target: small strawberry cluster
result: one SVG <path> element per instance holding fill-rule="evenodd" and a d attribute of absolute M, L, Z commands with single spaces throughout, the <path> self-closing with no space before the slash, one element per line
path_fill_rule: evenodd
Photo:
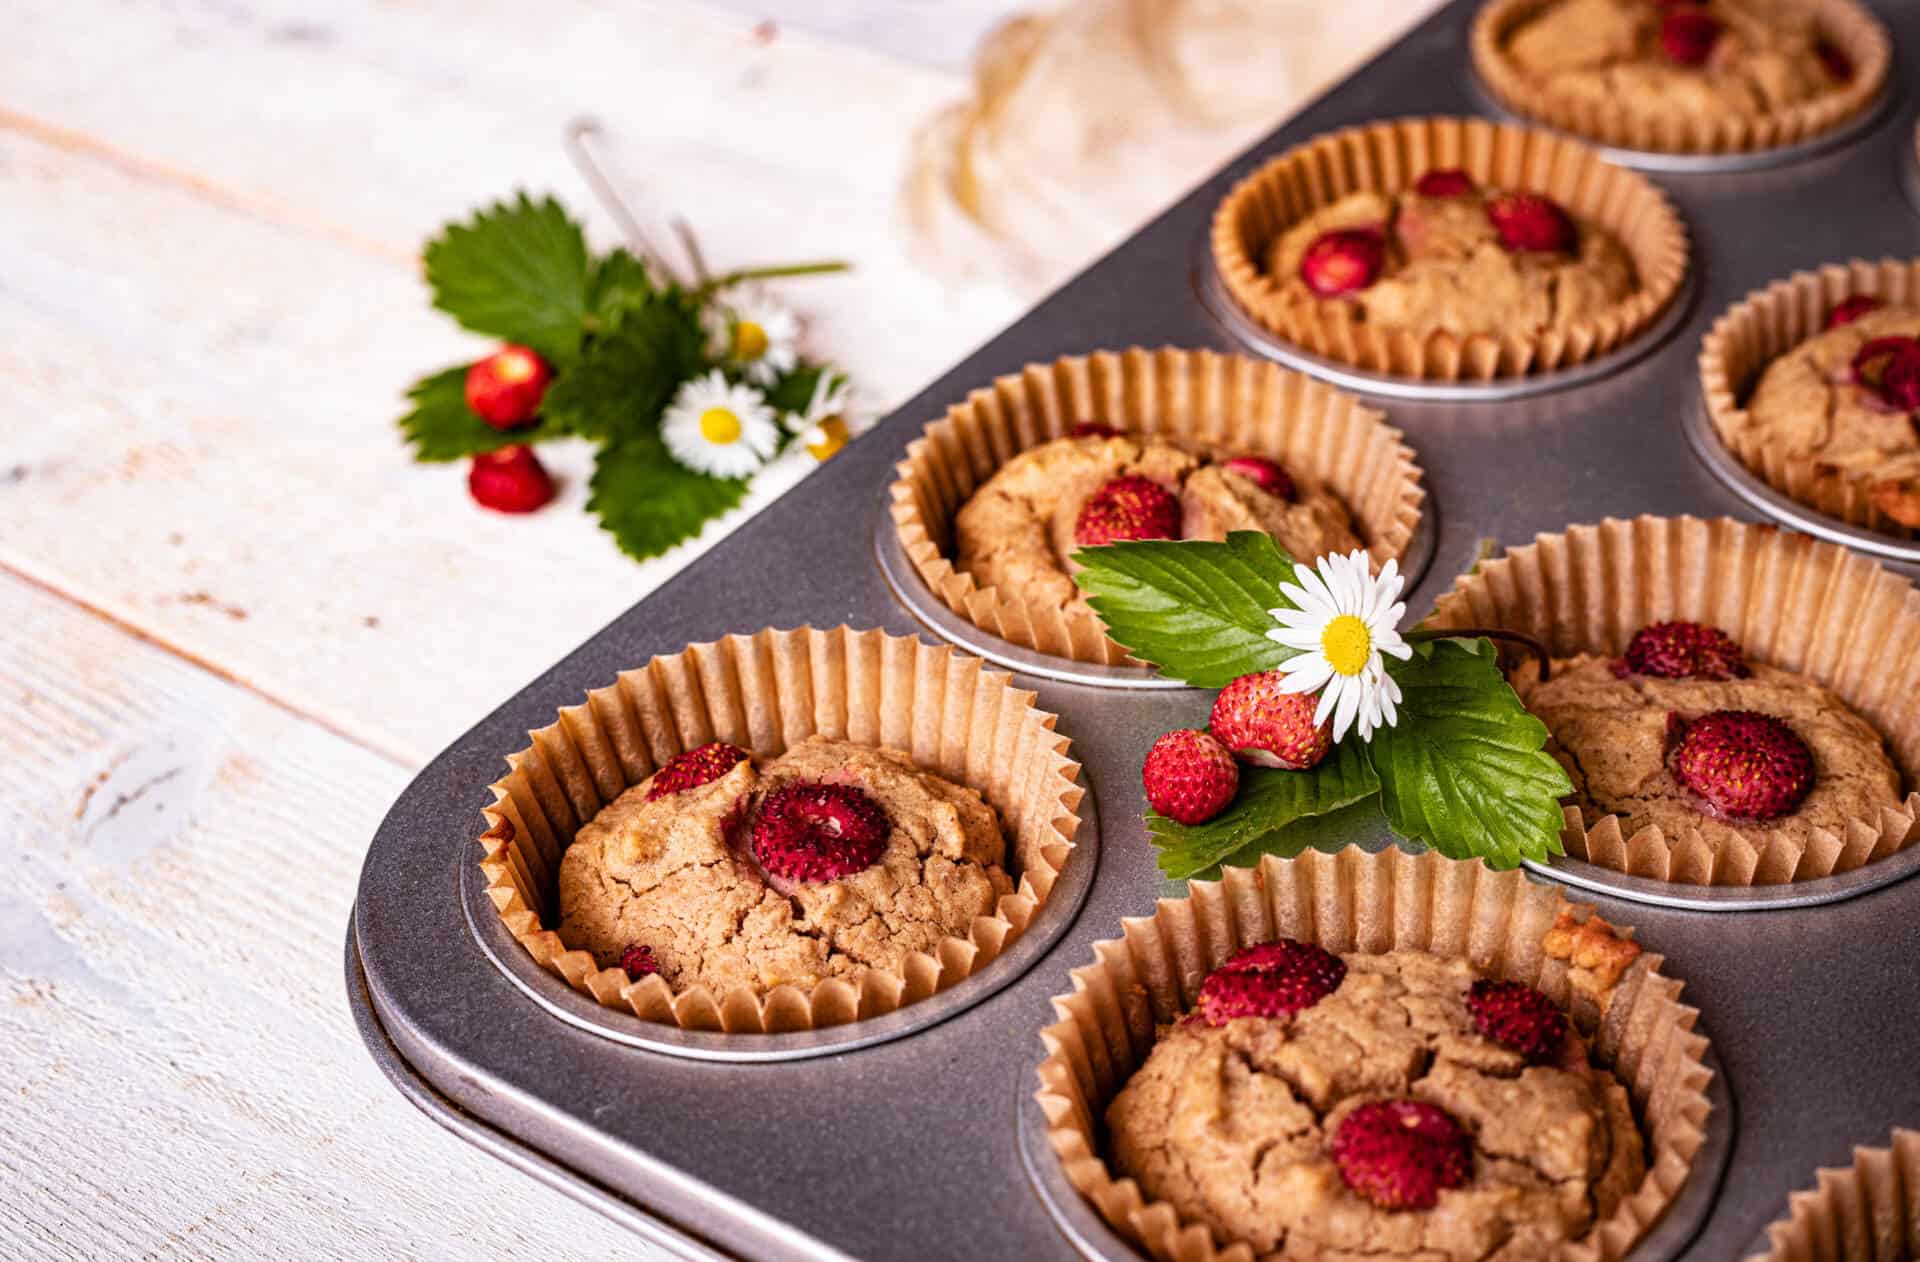
<path fill-rule="evenodd" d="M 1796 810 L 1812 789 L 1815 777 L 1812 751 L 1785 721 L 1752 711 L 1717 710 L 1691 720 L 1669 713 L 1666 735 L 1674 778 L 1703 801 L 1707 813 L 1739 821 L 1766 821 Z M 1677 621 L 1649 625 L 1635 633 L 1623 657 L 1612 666 L 1616 675 L 1723 682 L 1751 676 L 1741 646 L 1722 630 L 1691 622 Z"/>
<path fill-rule="evenodd" d="M 539 407 L 553 376 L 551 365 L 526 346 L 509 344 L 469 366 L 465 379 L 465 397 L 468 407 L 490 427 L 505 432 L 529 429 L 539 422 Z M 472 497 L 484 507 L 507 513 L 531 513 L 551 501 L 555 492 L 553 481 L 529 445 L 519 443 L 473 456 L 467 484 Z"/>
<path fill-rule="evenodd" d="M 1356 227 L 1329 231 L 1316 238 L 1302 256 L 1299 275 L 1310 291 L 1323 298 L 1340 297 L 1366 288 L 1378 280 L 1386 259 L 1385 226 Z M 1535 193 L 1507 192 L 1488 198 L 1483 209 L 1503 246 L 1511 252 L 1571 253 L 1578 239 L 1573 219 L 1555 201 Z M 1470 174 L 1459 168 L 1442 168 L 1425 171 L 1414 183 L 1414 193 L 1432 199 L 1450 199 L 1477 194 L 1478 189 Z"/>
<path fill-rule="evenodd" d="M 1443 1190 L 1463 1186 L 1472 1174 L 1472 1141 L 1467 1131 L 1445 1109 L 1421 1100 L 1388 1098 L 1364 1101 L 1331 1119 L 1329 1150 L 1346 1186 L 1374 1206 L 1391 1211 L 1432 1209 Z M 1245 948 L 1205 977 L 1195 1009 L 1187 1019 L 1218 1027 L 1243 1019 L 1290 1019 L 1337 992 L 1348 973 L 1344 960 L 1316 945 L 1283 938 Z M 1475 980 L 1464 999 L 1477 1032 L 1534 1064 L 1552 1063 L 1566 1050 L 1571 1027 L 1563 1011 L 1541 992 L 1523 982 Z"/>
<path fill-rule="evenodd" d="M 1155 811 L 1184 825 L 1197 825 L 1215 817 L 1231 803 L 1239 788 L 1239 764 L 1304 771 L 1323 761 L 1332 745 L 1331 724 L 1313 721 L 1319 700 L 1316 694 L 1283 691 L 1284 673 L 1273 670 L 1238 677 L 1218 694 L 1210 715 L 1208 729 L 1180 729 L 1163 734 L 1150 749 L 1141 772 L 1147 799 Z"/>

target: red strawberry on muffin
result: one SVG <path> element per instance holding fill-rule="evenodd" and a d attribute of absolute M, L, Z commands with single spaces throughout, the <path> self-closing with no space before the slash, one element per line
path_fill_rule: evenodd
<path fill-rule="evenodd" d="M 1290 501 L 1295 497 L 1296 490 L 1293 480 L 1282 466 L 1273 461 L 1253 456 L 1240 456 L 1227 459 L 1221 466 L 1223 470 L 1245 478 L 1252 482 L 1267 494 Z"/>
<path fill-rule="evenodd" d="M 1667 679 L 1697 678 L 1718 681 L 1749 677 L 1750 673 L 1741 646 L 1724 632 L 1716 628 L 1689 621 L 1673 621 L 1648 625 L 1635 633 L 1625 653 L 1624 664 L 1631 673 Z"/>
<path fill-rule="evenodd" d="M 1550 1060 L 1560 1051 L 1569 1028 L 1565 1014 L 1542 993 L 1523 982 L 1482 980 L 1474 981 L 1468 992 L 1467 1006 L 1480 1033 L 1537 1064 Z"/>
<path fill-rule="evenodd" d="M 1340 988 L 1348 967 L 1338 956 L 1315 945 L 1284 938 L 1243 949 L 1205 978 L 1194 1013 L 1208 1025 L 1221 1026 L 1234 1019 L 1246 1017 L 1285 1018 L 1314 1005 Z"/>
<path fill-rule="evenodd" d="M 1177 538 L 1180 532 L 1181 512 L 1179 501 L 1170 491 L 1149 479 L 1138 476 L 1126 476 L 1104 483 L 1082 506 L 1075 520 L 1074 541 L 1081 546 L 1099 546 L 1121 541 Z"/>
<path fill-rule="evenodd" d="M 1767 715 L 1749 711 L 1717 711 L 1687 723 L 1673 754 L 1674 776 L 1722 816 L 1735 820 L 1762 821 L 1777 818 L 1797 808 L 1814 786 L 1815 770 L 1810 748 L 1785 722 Z"/>
<path fill-rule="evenodd" d="M 801 782 L 784 785 L 767 795 L 752 826 L 752 848 L 757 861 L 770 876 L 802 883 L 833 880 L 865 870 L 881 858 L 891 826 L 884 810 L 863 791 L 851 785 Z"/>
<path fill-rule="evenodd" d="M 1355 1108 L 1339 1124 L 1331 1140 L 1332 1155 L 1346 1185 L 1374 1206 L 1388 1210 L 1422 1210 L 1434 1207 L 1440 1191 L 1465 1184 L 1471 1171 L 1471 1145 L 1466 1133 L 1446 1111 L 1425 1102 L 1401 1099 L 1372 1101 Z"/>
<path fill-rule="evenodd" d="M 722 742 L 713 742 L 679 754 L 668 760 L 655 775 L 646 793 L 646 800 L 653 801 L 665 796 L 686 791 L 719 779 L 749 755 L 743 750 Z"/>
<path fill-rule="evenodd" d="M 1321 297 L 1337 297 L 1364 289 L 1377 279 L 1385 263 L 1385 242 L 1380 231 L 1372 228 L 1335 230 L 1325 233 L 1310 244 L 1301 259 L 1300 276 L 1311 292 Z"/>
<path fill-rule="evenodd" d="M 1514 192 L 1501 195 L 1488 202 L 1485 210 L 1505 249 L 1518 252 L 1570 252 L 1575 244 L 1576 230 L 1572 219 L 1556 202 L 1533 193 Z"/>

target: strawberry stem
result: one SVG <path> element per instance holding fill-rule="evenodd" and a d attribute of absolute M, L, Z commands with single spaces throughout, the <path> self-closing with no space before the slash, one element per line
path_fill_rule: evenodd
<path fill-rule="evenodd" d="M 823 261 L 808 263 L 744 268 L 726 272 L 707 281 L 700 287 L 700 295 L 705 296 L 745 281 L 835 273 L 850 270 L 851 264 L 843 261 Z"/>
<path fill-rule="evenodd" d="M 1498 628 L 1413 629 L 1402 637 L 1410 643 L 1452 638 L 1484 638 L 1511 643 L 1525 648 L 1535 656 L 1539 663 L 1539 682 L 1546 683 L 1550 677 L 1550 659 L 1544 645 L 1538 640 L 1526 634 Z"/>

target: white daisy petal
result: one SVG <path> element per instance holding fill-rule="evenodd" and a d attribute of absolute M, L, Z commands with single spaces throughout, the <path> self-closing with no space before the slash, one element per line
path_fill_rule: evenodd
<path fill-rule="evenodd" d="M 1303 693 L 1318 690 L 1335 677 L 1330 664 L 1318 654 L 1304 654 L 1282 665 L 1283 676 L 1282 691 L 1286 693 Z"/>
<path fill-rule="evenodd" d="M 1319 691 L 1315 722 L 1332 722 L 1336 741 L 1357 728 L 1363 741 L 1370 739 L 1374 732 L 1397 723 L 1400 689 L 1385 669 L 1385 657 L 1405 659 L 1413 653 L 1398 629 L 1406 607 L 1399 598 L 1406 581 L 1396 562 L 1388 561 L 1375 576 L 1367 553 L 1357 549 L 1344 554 L 1323 554 L 1312 566 L 1295 565 L 1292 580 L 1279 590 L 1292 607 L 1268 610 L 1275 625 L 1264 632 L 1271 641 L 1300 650 L 1300 655 L 1282 664 L 1283 690 L 1294 694 Z M 1329 643 L 1328 628 L 1341 619 L 1350 620 Z M 1350 624 L 1354 620 L 1364 629 L 1364 637 Z"/>
<path fill-rule="evenodd" d="M 675 461 L 697 472 L 716 477 L 735 478 L 751 476 L 773 454 L 780 440 L 774 412 L 759 391 L 747 385 L 728 382 L 722 372 L 716 370 L 683 383 L 661 419 L 662 439 Z"/>
<path fill-rule="evenodd" d="M 1320 694 L 1320 699 L 1315 711 L 1313 722 L 1316 727 L 1327 723 L 1335 710 L 1341 695 L 1340 683 L 1331 681 Z M 1339 739 L 1337 734 L 1334 739 Z"/>
<path fill-rule="evenodd" d="M 1357 680 L 1349 679 L 1341 690 L 1339 702 L 1334 717 L 1333 739 L 1337 742 L 1343 738 L 1352 726 L 1358 710 L 1363 691 Z"/>

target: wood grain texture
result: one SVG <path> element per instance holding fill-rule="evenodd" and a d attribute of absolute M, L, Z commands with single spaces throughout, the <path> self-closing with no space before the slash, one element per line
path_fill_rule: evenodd
<path fill-rule="evenodd" d="M 572 1257 L 634 1256 L 633 1239 L 606 1221 L 463 1144 L 400 1101 L 359 1046 L 343 995 L 341 945 L 363 846 L 409 773 L 16 579 L 0 576 L 0 765 L 8 768 L 0 815 L 14 876 L 0 896 L 0 1064 L 7 1066 L 0 1165 L 0 1256 L 169 1258 L 546 1256 L 558 1238 Z"/>

